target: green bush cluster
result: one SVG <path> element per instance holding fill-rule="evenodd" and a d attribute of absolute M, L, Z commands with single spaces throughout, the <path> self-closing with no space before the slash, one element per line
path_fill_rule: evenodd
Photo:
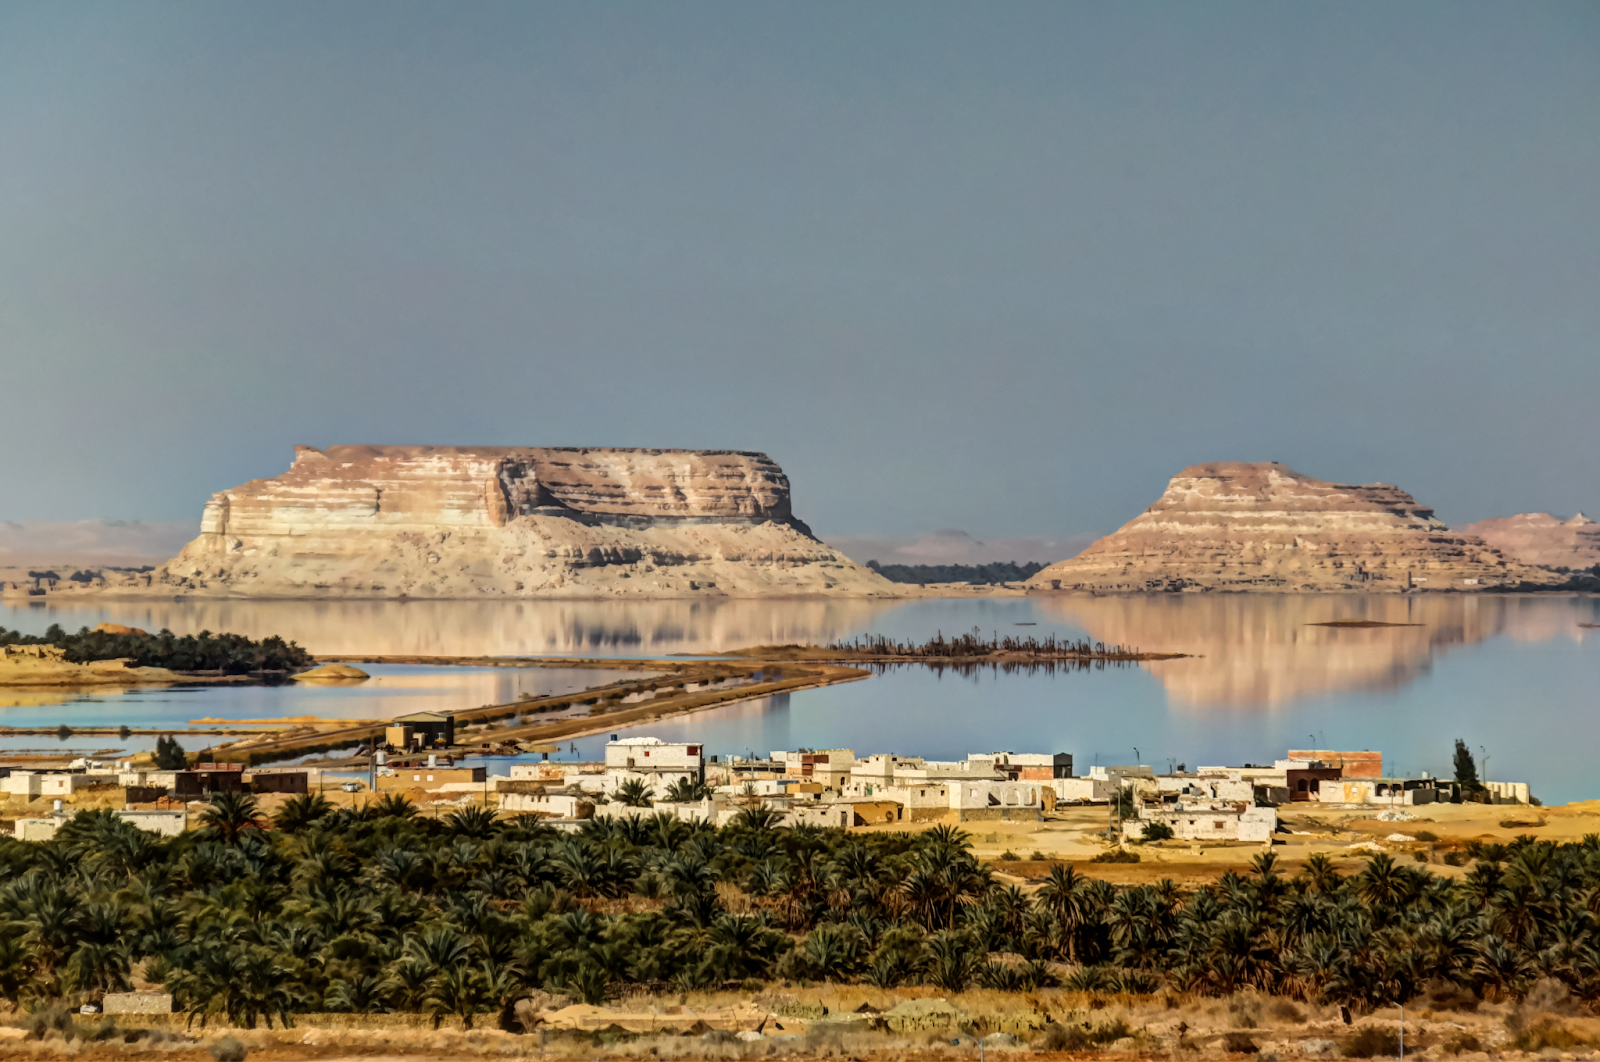
<path fill-rule="evenodd" d="M 71 635 L 53 623 L 42 636 L 32 636 L 0 627 L 0 645 L 48 644 L 64 650 L 67 662 L 82 663 L 113 659 L 128 659 L 132 666 L 162 667 L 177 671 L 219 671 L 226 674 L 245 674 L 261 671 L 286 671 L 311 666 L 313 657 L 297 644 L 273 635 L 259 641 L 240 635 L 203 631 L 196 635 L 177 636 L 165 629 L 156 634 L 112 634 L 83 628 Z"/>

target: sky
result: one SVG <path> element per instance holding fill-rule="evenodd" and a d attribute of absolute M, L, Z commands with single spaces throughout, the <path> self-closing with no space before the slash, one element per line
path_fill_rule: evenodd
<path fill-rule="evenodd" d="M 785 467 L 799 513 L 820 535 L 913 541 L 945 529 L 994 540 L 1078 541 L 1131 520 L 1184 465 L 1213 460 L 1276 460 L 1324 480 L 1399 483 L 1452 524 L 1524 511 L 1600 510 L 1596 433 L 1600 364 L 1600 5 L 1471 3 L 764 3 L 58 3 L 11 0 L 0 17 L 0 521 L 196 521 L 209 493 L 286 469 L 295 444 L 376 443 L 683 447 L 763 450 Z"/>

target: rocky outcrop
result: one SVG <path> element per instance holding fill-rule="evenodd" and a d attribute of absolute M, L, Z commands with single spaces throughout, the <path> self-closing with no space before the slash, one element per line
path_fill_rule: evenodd
<path fill-rule="evenodd" d="M 1476 535 L 1509 557 L 1521 563 L 1574 570 L 1592 569 L 1600 564 L 1600 524 L 1580 513 L 1567 521 L 1547 513 L 1534 513 L 1482 520 L 1460 528 L 1463 533 Z"/>
<path fill-rule="evenodd" d="M 1406 492 L 1388 484 L 1346 485 L 1311 479 L 1276 463 L 1219 462 L 1188 467 L 1171 480 L 1164 494 L 1141 515 L 1072 558 L 1046 568 L 1029 581 L 1029 589 L 1110 592 L 1185 591 L 1336 591 L 1481 590 L 1522 586 L 1554 586 L 1565 582 L 1560 574 L 1514 562 L 1478 537 L 1451 531 Z"/>
<path fill-rule="evenodd" d="M 147 575 L 118 578 L 111 592 L 280 597 L 494 597 L 810 593 L 895 594 L 895 586 L 816 540 L 791 511 L 788 480 L 778 465 L 763 454 L 728 451 L 646 450 L 517 447 L 337 446 L 322 450 L 300 446 L 287 473 L 215 494 L 205 507 L 200 534 L 176 558 Z"/>

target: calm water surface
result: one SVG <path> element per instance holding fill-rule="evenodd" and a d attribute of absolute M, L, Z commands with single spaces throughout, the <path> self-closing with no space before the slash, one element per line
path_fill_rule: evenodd
<path fill-rule="evenodd" d="M 1079 765 L 1138 761 L 1158 766 L 1268 761 L 1303 745 L 1383 750 L 1390 771 L 1447 773 L 1456 736 L 1481 750 L 1493 778 L 1529 781 L 1547 803 L 1600 797 L 1591 751 L 1600 741 L 1600 629 L 1600 600 L 1591 597 L 1284 595 L 1176 595 L 859 601 L 806 599 L 706 602 L 101 602 L 89 608 L 17 605 L 0 608 L 0 625 L 36 632 L 57 621 L 70 629 L 107 620 L 141 627 L 284 635 L 317 652 L 641 657 L 879 634 L 919 640 L 941 631 L 1081 636 L 1194 656 L 1136 666 L 1067 673 L 959 673 L 900 667 L 870 680 L 713 710 L 647 728 L 659 737 L 693 737 L 719 753 L 836 746 L 947 758 L 1000 749 L 1073 752 Z M 0 708 L 4 722 L 61 721 L 278 717 L 305 715 L 363 718 L 508 700 L 552 672 L 481 669 L 376 668 L 380 682 L 360 687 L 201 689 L 84 696 L 67 703 Z M 1408 626 L 1358 630 L 1309 626 L 1332 619 L 1374 619 Z M 593 758 L 604 737 L 577 741 L 578 756 Z M 614 680 L 575 672 L 582 685 Z"/>

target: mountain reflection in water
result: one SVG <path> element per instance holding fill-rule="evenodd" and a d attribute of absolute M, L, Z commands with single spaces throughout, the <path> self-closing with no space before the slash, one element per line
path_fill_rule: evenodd
<path fill-rule="evenodd" d="M 1527 642 L 1564 636 L 1580 642 L 1588 632 L 1578 627 L 1579 615 L 1593 612 L 1597 603 L 1591 598 L 1484 595 L 1187 595 L 1067 596 L 1039 598 L 1042 612 L 1089 632 L 1094 639 L 1132 644 L 1147 652 L 1188 652 L 1192 657 L 1141 664 L 1160 680 L 1175 706 L 1253 708 L 1281 706 L 1305 697 L 1347 690 L 1391 690 L 1412 682 L 1430 667 L 1436 655 L 1500 635 Z M 1331 620 L 1365 620 L 1396 624 L 1392 627 L 1358 628 L 1316 626 Z"/>
<path fill-rule="evenodd" d="M 35 633 L 54 622 L 71 629 L 107 621 L 152 629 L 233 631 L 256 637 L 279 633 L 320 654 L 655 656 L 724 651 L 765 644 L 825 644 L 871 633 L 919 643 L 938 632 L 1003 632 L 1017 622 L 1038 625 L 1028 633 L 1127 644 L 1144 651 L 1192 654 L 1188 658 L 1138 663 L 1158 680 L 1172 705 L 1193 710 L 1278 708 L 1302 699 L 1342 691 L 1388 691 L 1406 686 L 1430 670 L 1436 657 L 1501 636 L 1519 642 L 1595 638 L 1578 624 L 1600 620 L 1600 598 L 1555 595 L 1316 595 L 1180 594 L 888 600 L 797 598 L 638 601 L 359 601 L 137 600 L 0 606 L 0 624 Z M 1077 664 L 1003 664 L 1002 673 L 1079 671 Z M 1336 628 L 1313 625 L 1342 618 L 1411 625 L 1373 628 Z"/>

